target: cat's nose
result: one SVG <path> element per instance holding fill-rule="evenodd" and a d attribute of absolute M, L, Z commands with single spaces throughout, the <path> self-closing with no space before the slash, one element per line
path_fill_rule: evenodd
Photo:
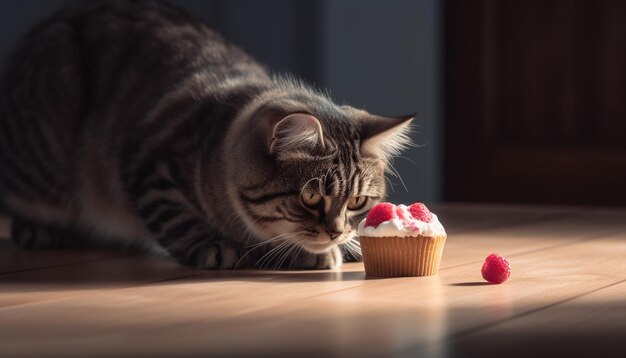
<path fill-rule="evenodd" d="M 329 235 L 331 240 L 333 240 L 340 236 L 342 233 L 343 232 L 338 232 L 334 230 L 329 230 L 327 229 L 326 231 Z"/>
<path fill-rule="evenodd" d="M 343 233 L 343 229 L 345 225 L 345 223 L 342 219 L 341 217 L 337 216 L 331 220 L 327 220 L 325 229 L 326 231 L 329 235 L 332 241 L 338 237 Z"/>

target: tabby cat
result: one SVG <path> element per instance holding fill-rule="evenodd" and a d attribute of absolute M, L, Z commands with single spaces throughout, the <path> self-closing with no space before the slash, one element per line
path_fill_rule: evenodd
<path fill-rule="evenodd" d="M 183 264 L 201 268 L 266 267 L 330 268 L 341 265 L 344 253 L 360 254 L 354 222 L 385 195 L 385 173 L 389 158 L 408 145 L 409 118 L 384 118 L 346 106 L 337 106 L 325 95 L 291 77 L 271 76 L 260 64 L 199 21 L 175 7 L 157 1 L 86 1 L 56 13 L 27 34 L 5 71 L 0 96 L 0 205 L 13 219 L 11 235 L 16 244 L 26 248 L 74 247 L 88 241 L 110 240 L 154 243 Z"/>

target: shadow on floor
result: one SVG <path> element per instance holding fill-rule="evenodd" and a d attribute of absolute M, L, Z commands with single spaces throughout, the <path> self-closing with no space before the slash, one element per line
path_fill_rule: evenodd
<path fill-rule="evenodd" d="M 50 291 L 58 291 L 103 288 L 119 288 L 156 283 L 174 285 L 180 282 L 191 282 L 204 283 L 234 281 L 250 281 L 275 284 L 301 282 L 357 281 L 365 278 L 364 271 L 344 272 L 326 270 L 282 271 L 234 270 L 203 270 L 186 267 L 169 258 L 146 255 L 133 255 L 120 250 L 47 250 L 35 251 L 21 250 L 7 240 L 0 240 L 0 292 Z"/>
<path fill-rule="evenodd" d="M 449 286 L 466 287 L 482 286 L 493 285 L 492 283 L 486 282 L 461 282 L 459 283 L 455 283 L 449 284 Z"/>

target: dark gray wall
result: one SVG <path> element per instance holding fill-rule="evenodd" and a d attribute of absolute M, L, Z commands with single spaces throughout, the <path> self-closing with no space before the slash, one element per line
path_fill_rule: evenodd
<path fill-rule="evenodd" d="M 415 130 L 412 137 L 418 146 L 409 150 L 395 160 L 394 165 L 404 181 L 404 187 L 398 178 L 391 177 L 394 189 L 390 197 L 392 201 L 408 203 L 414 201 L 437 201 L 441 196 L 440 178 L 441 174 L 440 114 L 439 21 L 439 6 L 437 0 L 394 0 L 390 1 L 360 0 L 345 0 L 341 1 L 325 0 L 323 12 L 322 63 L 323 84 L 330 89 L 334 98 L 365 109 L 373 113 L 393 116 L 416 113 Z"/>
<path fill-rule="evenodd" d="M 365 0 L 206 0 L 173 0 L 206 21 L 232 41 L 238 44 L 274 71 L 295 73 L 319 86 L 328 88 L 335 99 L 383 115 L 398 115 L 417 113 L 413 138 L 418 147 L 411 149 L 395 160 L 394 165 L 404 180 L 408 193 L 398 179 L 390 176 L 393 186 L 390 199 L 397 202 L 436 201 L 441 198 L 440 91 L 440 26 L 439 3 L 435 0 L 393 0 L 389 1 Z M 0 58 L 4 58 L 19 35 L 40 18 L 67 1 L 61 0 L 35 1 L 0 1 Z"/>

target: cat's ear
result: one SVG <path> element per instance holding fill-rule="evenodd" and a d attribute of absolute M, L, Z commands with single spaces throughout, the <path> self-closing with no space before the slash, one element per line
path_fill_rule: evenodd
<path fill-rule="evenodd" d="M 269 152 L 281 159 L 295 159 L 304 153 L 309 153 L 323 148 L 324 144 L 322 127 L 318 119 L 311 115 L 303 113 L 293 113 L 284 117 L 273 126 L 272 133 L 269 139 Z"/>
<path fill-rule="evenodd" d="M 408 115 L 397 118 L 393 118 L 370 115 L 361 120 L 360 131 L 362 139 L 361 150 L 364 154 L 378 157 L 386 161 L 411 145 L 411 141 L 408 135 L 410 131 L 410 124 L 416 115 Z"/>

